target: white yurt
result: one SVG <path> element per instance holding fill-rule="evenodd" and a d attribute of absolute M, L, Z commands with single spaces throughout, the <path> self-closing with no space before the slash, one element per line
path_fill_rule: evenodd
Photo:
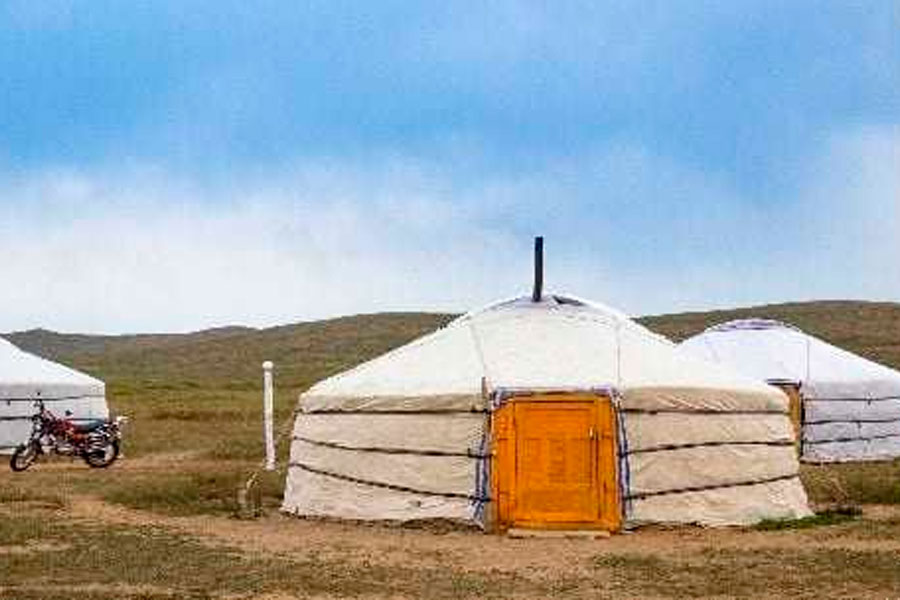
<path fill-rule="evenodd" d="M 537 295 L 501 302 L 462 316 L 445 327 L 353 369 L 321 381 L 300 396 L 282 510 L 296 515 L 364 520 L 449 519 L 496 531 L 518 528 L 618 529 L 647 523 L 748 524 L 764 519 L 796 518 L 810 514 L 800 480 L 786 398 L 779 390 L 720 366 L 677 352 L 675 345 L 609 308 L 566 295 Z"/>
<path fill-rule="evenodd" d="M 900 457 L 900 372 L 894 370 L 827 343 L 788 324 L 766 319 L 744 319 L 717 325 L 681 343 L 680 348 L 693 356 L 732 367 L 748 375 L 781 387 L 796 400 L 795 416 L 802 460 L 813 462 L 880 460 Z"/>
<path fill-rule="evenodd" d="M 42 399 L 49 410 L 59 416 L 64 416 L 68 410 L 74 420 L 85 420 L 109 417 L 105 396 L 105 386 L 103 382 L 70 368 L 23 351 L 8 341 L 0 339 L 0 453 L 11 453 L 16 446 L 26 441 L 31 431 L 31 417 L 36 411 L 35 400 Z"/>

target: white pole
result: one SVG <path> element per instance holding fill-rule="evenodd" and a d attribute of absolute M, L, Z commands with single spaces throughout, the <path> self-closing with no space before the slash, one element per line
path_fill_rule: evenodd
<path fill-rule="evenodd" d="M 265 361 L 262 365 L 264 373 L 264 396 L 263 400 L 264 418 L 264 438 L 266 455 L 265 470 L 270 471 L 275 470 L 275 450 L 273 430 L 273 403 L 274 399 L 273 370 L 274 364 L 270 361 Z"/>

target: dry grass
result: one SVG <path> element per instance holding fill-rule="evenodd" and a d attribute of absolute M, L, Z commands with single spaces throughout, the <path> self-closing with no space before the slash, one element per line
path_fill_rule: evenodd
<path fill-rule="evenodd" d="M 900 460 L 880 462 L 814 465 L 802 465 L 801 477 L 810 499 L 819 504 L 900 504 Z"/>
<path fill-rule="evenodd" d="M 761 531 L 775 531 L 789 529 L 806 529 L 817 527 L 839 525 L 860 518 L 863 511 L 858 505 L 847 505 L 827 509 L 817 512 L 813 515 L 797 519 L 766 519 L 754 525 L 753 529 Z"/>
<path fill-rule="evenodd" d="M 135 599 L 292 598 L 647 598 L 725 597 L 732 598 L 894 597 L 900 588 L 900 510 L 886 520 L 866 519 L 810 530 L 765 532 L 676 530 L 654 531 L 604 540 L 515 540 L 462 532 L 447 534 L 278 519 L 245 524 L 225 537 L 218 537 L 225 521 L 214 517 L 111 521 L 100 510 L 86 519 L 84 513 L 22 505 L 19 500 L 0 503 L 0 549 L 15 547 L 22 551 L 0 553 L 0 599 L 43 598 Z M 294 540 L 290 552 L 259 537 L 274 526 Z"/>
<path fill-rule="evenodd" d="M 21 514 L 14 517 L 0 516 L 0 546 L 37 541 L 44 542 L 43 551 L 14 554 L 0 554 L 0 570 L 3 574 L 0 598 L 55 597 L 46 593 L 55 588 L 81 598 L 182 598 L 186 599 L 229 598 L 250 598 L 262 593 L 285 593 L 309 596 L 337 594 L 341 597 L 363 596 L 453 598 L 502 597 L 517 590 L 543 591 L 543 585 L 529 584 L 512 576 L 490 577 L 454 569 L 389 567 L 314 556 L 296 557 L 245 553 L 240 548 L 202 543 L 192 537 L 154 526 L 128 527 L 113 525 L 93 525 L 67 520 L 58 515 L 36 516 Z"/>
<path fill-rule="evenodd" d="M 721 549 L 709 548 L 695 555 L 668 557 L 640 555 L 599 555 L 594 564 L 612 583 L 614 591 L 633 597 L 672 597 L 676 598 L 725 597 L 780 597 L 803 598 L 840 597 L 865 597 L 894 592 L 900 588 L 900 550 L 801 549 Z"/>

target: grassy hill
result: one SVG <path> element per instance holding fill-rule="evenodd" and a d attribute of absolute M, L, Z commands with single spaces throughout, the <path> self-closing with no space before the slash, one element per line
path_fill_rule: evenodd
<path fill-rule="evenodd" d="M 375 356 L 446 324 L 454 315 L 419 313 L 386 313 L 362 315 L 262 329 L 226 327 L 185 334 L 106 336 L 63 334 L 40 330 L 13 333 L 3 336 L 22 348 L 90 373 L 107 381 L 113 391 L 127 392 L 134 388 L 184 390 L 210 387 L 222 390 L 250 390 L 259 388 L 260 362 L 267 359 L 276 362 L 278 381 L 281 386 L 295 391 L 307 387 L 317 380 Z M 826 301 L 780 304 L 738 309 L 643 317 L 639 320 L 651 329 L 677 341 L 699 332 L 708 326 L 735 318 L 764 317 L 786 321 L 835 344 L 900 369 L 900 304 L 850 301 Z"/>
<path fill-rule="evenodd" d="M 640 321 L 649 328 L 676 341 L 680 341 L 713 325 L 735 319 L 757 317 L 774 319 L 790 323 L 833 344 L 895 368 L 900 368 L 900 304 L 856 301 L 818 301 L 810 302 L 776 304 L 745 308 L 643 317 Z"/>
<path fill-rule="evenodd" d="M 187 389 L 205 387 L 237 391 L 259 388 L 262 360 L 275 361 L 278 384 L 289 389 L 301 389 L 328 375 L 345 369 L 413 339 L 448 322 L 451 315 L 415 313 L 385 313 L 373 315 L 362 315 L 261 329 L 238 327 L 226 327 L 186 334 L 160 334 L 113 336 L 97 336 L 56 333 L 44 330 L 33 330 L 8 334 L 3 336 L 23 349 L 74 367 L 106 380 L 113 391 L 128 391 L 132 389 Z"/>

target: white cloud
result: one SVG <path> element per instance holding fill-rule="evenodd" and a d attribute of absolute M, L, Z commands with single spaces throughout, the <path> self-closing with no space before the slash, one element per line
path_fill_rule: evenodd
<path fill-rule="evenodd" d="M 502 270 L 512 254 L 508 237 L 484 228 L 463 211 L 455 212 L 432 180 L 416 174 L 371 175 L 318 167 L 235 186 L 201 188 L 157 174 L 109 177 L 99 174 L 44 173 L 5 187 L 2 197 L 15 199 L 0 209 L 0 252 L 5 258 L 0 269 L 4 289 L 0 297 L 0 328 L 46 327 L 96 331 L 183 330 L 236 322 L 261 325 L 356 312 L 409 309 L 463 309 L 472 301 L 488 300 L 494 287 L 507 290 L 517 277 Z"/>
<path fill-rule="evenodd" d="M 873 298 L 900 298 L 900 172 L 900 126 L 887 127 L 866 127 L 831 137 L 819 160 L 813 162 L 805 178 L 811 184 L 804 190 L 802 201 L 793 223 L 805 248 L 804 260 L 799 268 L 802 274 L 818 284 L 814 288 L 819 295 L 850 295 Z"/>
<path fill-rule="evenodd" d="M 581 160 L 553 163 L 526 175 L 465 180 L 446 166 L 394 159 L 364 166 L 321 162 L 272 173 L 209 183 L 150 168 L 129 168 L 114 174 L 101 171 L 45 171 L 0 179 L 0 330 L 42 327 L 93 332 L 180 331 L 234 323 L 268 325 L 351 313 L 387 310 L 465 310 L 500 297 L 529 291 L 531 234 L 548 234 L 548 285 L 640 313 L 819 297 L 900 298 L 897 237 L 900 230 L 900 137 L 896 128 L 884 127 L 841 133 L 798 175 L 796 190 L 788 197 L 761 202 L 738 192 L 726 179 L 696 171 L 626 143 L 613 145 Z"/>

